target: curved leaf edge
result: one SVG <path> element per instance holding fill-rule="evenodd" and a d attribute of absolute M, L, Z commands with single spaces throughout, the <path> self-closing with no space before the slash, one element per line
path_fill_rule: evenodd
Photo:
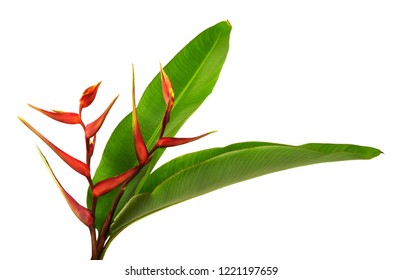
<path fill-rule="evenodd" d="M 244 181 L 271 173 L 289 169 L 299 167 L 321 163 L 330 162 L 352 160 L 367 160 L 376 157 L 382 153 L 379 149 L 366 146 L 361 146 L 349 144 L 328 144 L 312 143 L 296 146 L 275 143 L 261 142 L 244 142 L 234 144 L 224 147 L 207 149 L 187 154 L 176 158 L 166 163 L 150 174 L 145 183 L 146 187 L 142 188 L 144 192 L 134 195 L 123 207 L 119 214 L 115 216 L 114 221 L 111 227 L 111 233 L 110 235 L 112 239 L 125 228 L 137 221 L 149 215 L 181 202 L 185 201 L 236 183 L 236 182 L 221 186 L 205 193 L 200 194 L 190 198 L 172 203 L 153 210 L 142 215 L 123 225 L 117 223 L 122 215 L 124 215 L 125 208 L 137 203 L 144 203 L 153 196 L 158 193 L 159 187 L 165 182 L 185 170 L 181 169 L 168 178 L 164 178 L 163 182 L 160 182 L 150 187 L 150 183 L 158 174 L 170 168 L 178 162 L 187 160 L 187 158 L 212 152 L 213 156 L 207 159 L 200 158 L 198 162 L 194 162 L 192 166 L 187 167 L 187 169 L 201 165 L 209 161 L 234 153 L 242 152 L 248 150 L 253 150 L 267 148 L 284 148 L 303 150 L 316 153 L 322 159 L 310 163 L 277 170 L 242 180 L 237 182 Z M 329 161 L 324 159 L 329 156 L 333 156 Z"/>

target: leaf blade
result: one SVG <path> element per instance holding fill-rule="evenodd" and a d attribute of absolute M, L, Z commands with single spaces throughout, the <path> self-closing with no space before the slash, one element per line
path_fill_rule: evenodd
<path fill-rule="evenodd" d="M 258 142 L 248 142 L 235 144 L 222 148 L 209 149 L 185 155 L 168 162 L 151 174 L 145 183 L 141 193 L 132 198 L 115 218 L 111 228 L 111 236 L 115 235 L 130 224 L 150 214 L 175 204 L 215 190 L 225 186 L 267 174 L 296 167 L 326 162 L 363 159 L 370 159 L 379 155 L 382 152 L 375 148 L 344 144 L 309 144 L 297 146 Z"/>
<path fill-rule="evenodd" d="M 165 130 L 165 136 L 173 137 L 184 123 L 196 110 L 212 91 L 216 83 L 226 58 L 229 48 L 229 41 L 231 25 L 225 21 L 217 24 L 203 31 L 185 46 L 164 68 L 169 76 L 175 90 L 175 104 L 172 110 L 169 123 Z M 133 167 L 137 162 L 133 142 L 131 112 L 121 121 L 112 134 L 106 146 L 99 165 L 93 178 L 94 183 L 122 173 Z M 162 125 L 162 121 L 166 107 L 162 92 L 160 72 L 158 72 L 143 94 L 137 108 L 138 118 L 141 123 L 141 132 L 147 147 L 151 149 L 159 137 Z M 164 151 L 160 149 L 153 156 L 152 162 L 138 176 L 133 182 L 128 185 L 116 212 L 118 212 L 133 194 L 137 185 L 141 183 L 141 178 L 147 176 Z M 103 196 L 98 202 L 96 216 L 97 229 L 99 229 L 111 205 L 116 192 L 112 192 Z M 92 200 L 90 192 L 88 192 L 87 203 L 90 208 Z"/>

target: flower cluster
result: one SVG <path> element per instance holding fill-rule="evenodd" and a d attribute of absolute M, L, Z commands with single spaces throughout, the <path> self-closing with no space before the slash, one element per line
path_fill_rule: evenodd
<path fill-rule="evenodd" d="M 91 176 L 90 167 L 90 161 L 94 151 L 96 139 L 96 134 L 101 127 L 106 117 L 118 96 L 112 101 L 101 116 L 94 121 L 88 124 L 84 124 L 82 117 L 82 110 L 91 105 L 95 98 L 101 83 L 100 82 L 84 90 L 79 102 L 79 113 L 65 112 L 56 110 L 48 111 L 29 104 L 28 105 L 34 109 L 55 120 L 65 124 L 79 124 L 83 128 L 85 137 L 86 149 L 86 161 L 85 163 L 66 153 L 51 142 L 21 117 L 18 118 L 33 132 L 49 146 L 62 160 L 74 170 L 85 177 L 88 181 L 92 189 L 94 187 Z M 81 205 L 63 188 L 52 170 L 46 161 L 45 161 L 55 181 L 73 212 L 83 223 L 89 227 L 93 226 L 94 222 L 94 219 L 92 211 Z M 40 152 L 42 156 L 44 155 Z"/>
<path fill-rule="evenodd" d="M 196 137 L 188 138 L 184 138 L 164 137 L 165 129 L 169 121 L 174 105 L 174 92 L 172 84 L 161 65 L 160 70 L 162 85 L 162 94 L 166 105 L 166 109 L 162 121 L 161 130 L 159 138 L 155 145 L 150 149 L 148 149 L 142 136 L 136 106 L 135 96 L 134 65 L 132 71 L 132 130 L 135 150 L 138 162 L 135 166 L 119 175 L 105 179 L 95 184 L 93 182 L 91 176 L 91 158 L 94 152 L 96 141 L 96 136 L 118 96 L 116 96 L 101 116 L 91 123 L 85 124 L 82 118 L 82 111 L 91 105 L 97 94 L 100 82 L 86 89 L 83 93 L 79 101 L 79 108 L 78 113 L 58 111 L 56 110 L 48 111 L 29 104 L 30 107 L 59 122 L 72 125 L 76 124 L 80 125 L 83 129 L 85 137 L 86 151 L 86 162 L 83 162 L 72 156 L 64 152 L 45 137 L 26 121 L 20 117 L 19 118 L 27 127 L 43 141 L 71 168 L 86 178 L 92 191 L 92 203 L 91 210 L 79 204 L 63 187 L 57 178 L 40 150 L 39 151 L 52 176 L 73 212 L 79 220 L 90 228 L 93 247 L 93 256 L 99 253 L 102 249 L 103 243 L 110 226 L 110 221 L 119 200 L 125 189 L 125 186 L 136 176 L 143 167 L 151 161 L 153 153 L 159 148 L 165 148 L 184 144 L 201 138 L 211 133 L 207 133 Z M 97 241 L 95 230 L 95 216 L 97 199 L 101 196 L 119 187 L 120 185 L 120 190 L 115 199 L 116 203 L 110 208 L 109 219 L 106 219 Z"/>

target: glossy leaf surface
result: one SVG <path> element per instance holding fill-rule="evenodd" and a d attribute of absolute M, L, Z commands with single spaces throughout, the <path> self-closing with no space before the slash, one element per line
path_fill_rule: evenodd
<path fill-rule="evenodd" d="M 175 204 L 207 193 L 232 184 L 270 173 L 297 167 L 319 163 L 363 159 L 370 159 L 379 155 L 382 152 L 375 148 L 344 144 L 307 144 L 299 146 L 292 146 L 279 144 L 259 142 L 245 142 L 231 145 L 223 148 L 215 148 L 184 155 L 165 164 L 151 174 L 147 179 L 140 193 L 134 196 L 124 207 L 116 217 L 111 227 L 111 238 L 130 224 L 150 214 Z"/>
<path fill-rule="evenodd" d="M 175 101 L 165 133 L 165 137 L 173 137 L 184 123 L 202 103 L 211 92 L 217 81 L 228 52 L 231 26 L 226 20 L 209 28 L 201 33 L 188 44 L 163 68 L 169 76 L 175 91 Z M 122 173 L 135 166 L 137 161 L 133 143 L 132 126 L 132 118 L 131 113 L 121 121 L 112 134 L 106 146 L 99 165 L 94 176 L 94 183 Z M 160 72 L 158 73 L 144 92 L 137 108 L 138 118 L 141 124 L 142 137 L 150 150 L 160 137 L 161 126 L 166 106 L 162 92 Z M 128 185 L 117 209 L 117 213 L 134 193 L 136 186 L 141 182 L 141 178 L 149 173 L 163 152 L 162 148 L 154 154 L 152 162 L 138 174 L 137 178 Z M 97 228 L 99 229 L 111 205 L 116 192 L 112 191 L 100 198 L 97 205 L 96 220 Z M 89 191 L 87 202 L 90 209 L 91 195 Z"/>

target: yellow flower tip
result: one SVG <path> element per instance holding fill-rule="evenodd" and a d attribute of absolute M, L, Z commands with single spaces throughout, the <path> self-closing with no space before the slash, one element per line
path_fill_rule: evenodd
<path fill-rule="evenodd" d="M 20 121 L 24 124 L 27 125 L 27 121 L 25 121 L 25 119 L 20 116 L 17 116 Z"/>
<path fill-rule="evenodd" d="M 26 126 L 32 131 L 33 131 L 33 127 L 23 118 L 20 116 L 18 116 L 18 119 Z"/>
<path fill-rule="evenodd" d="M 98 83 L 91 86 L 86 89 L 86 91 L 84 91 L 83 95 L 93 94 L 93 91 L 96 91 L 99 87 L 101 85 L 102 81 L 98 82 Z"/>
<path fill-rule="evenodd" d="M 94 89 L 97 88 L 99 88 L 100 84 L 101 86 L 102 81 L 99 81 L 98 83 L 92 86 Z"/>
<path fill-rule="evenodd" d="M 162 91 L 163 95 L 166 105 L 169 105 L 169 102 L 172 102 L 174 98 L 174 92 L 172 84 L 168 76 L 164 70 L 161 64 L 160 63 L 160 67 L 162 86 Z"/>
<path fill-rule="evenodd" d="M 160 69 L 161 75 L 163 80 L 166 80 L 167 76 L 166 72 L 165 72 L 163 67 L 161 63 L 160 64 Z"/>

